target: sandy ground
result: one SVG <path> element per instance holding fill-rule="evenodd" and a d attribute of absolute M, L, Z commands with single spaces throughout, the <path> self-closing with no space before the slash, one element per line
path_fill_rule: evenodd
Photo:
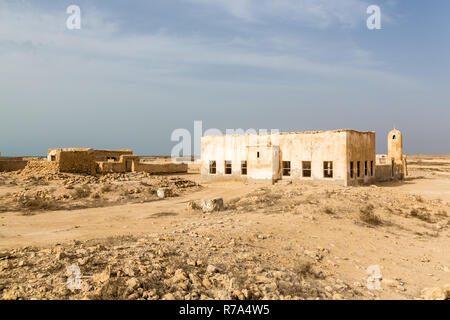
<path fill-rule="evenodd" d="M 191 249 L 204 260 L 213 261 L 231 274 L 231 262 L 227 265 L 229 246 L 251 256 L 253 273 L 262 273 L 277 285 L 278 289 L 269 290 L 269 285 L 253 289 L 245 284 L 220 296 L 213 289 L 222 285 L 205 273 L 193 274 L 210 281 L 210 285 L 198 285 L 205 291 L 194 292 L 196 285 L 182 265 L 177 271 L 166 267 L 167 281 L 183 272 L 189 284 L 183 287 L 164 287 L 169 293 L 147 290 L 145 271 L 140 277 L 127 275 L 141 284 L 119 296 L 104 296 L 104 287 L 88 289 L 83 293 L 55 293 L 50 284 L 47 292 L 37 294 L 32 287 L 23 289 L 20 282 L 0 278 L 0 290 L 4 289 L 4 297 L 29 298 L 166 298 L 170 299 L 217 298 L 261 298 L 384 299 L 409 299 L 420 298 L 423 288 L 442 287 L 450 283 L 450 157 L 409 157 L 409 176 L 405 181 L 381 183 L 375 186 L 353 187 L 348 188 L 309 183 L 266 186 L 233 182 L 201 183 L 202 188 L 188 191 L 174 197 L 146 202 L 82 209 L 42 211 L 24 215 L 21 211 L 0 213 L 0 250 L 13 264 L 2 268 L 24 281 L 18 261 L 29 261 L 27 272 L 39 267 L 33 252 L 43 259 L 55 259 L 55 250 L 60 246 L 68 252 L 76 252 L 77 241 L 100 241 L 105 247 L 101 269 L 110 263 L 108 254 L 117 250 L 117 242 L 130 249 L 140 241 L 151 247 L 156 243 L 169 251 L 174 245 L 189 262 Z M 281 281 L 273 274 L 294 272 L 299 260 L 310 263 L 316 275 L 309 280 L 317 290 L 289 294 L 279 288 Z M 226 207 L 224 211 L 208 214 L 187 209 L 187 202 L 212 197 L 223 197 Z M 366 285 L 368 275 L 366 269 L 371 266 L 379 266 L 383 279 L 379 290 L 369 289 Z M 81 258 L 74 253 L 61 261 L 60 256 L 55 267 L 62 274 L 65 266 Z M 201 182 L 198 175 L 191 174 L 181 177 L 185 180 Z M 6 189 L 17 191 L 17 186 L 1 186 L 0 193 Z M 114 274 L 115 280 L 122 279 L 119 272 Z M 196 242 L 199 246 L 199 252 L 192 248 Z M 47 279 L 44 271 L 36 269 L 43 274 L 42 279 Z M 122 235 L 132 237 L 120 241 Z M 289 273 L 288 281 L 296 277 Z M 93 268 L 91 272 L 103 272 Z M 108 240 L 115 245 L 108 246 Z"/>

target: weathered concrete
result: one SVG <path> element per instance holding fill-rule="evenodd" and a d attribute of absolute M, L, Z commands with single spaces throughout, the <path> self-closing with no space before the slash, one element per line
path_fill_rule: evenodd
<path fill-rule="evenodd" d="M 399 180 L 403 179 L 407 174 L 407 165 L 406 156 L 403 155 L 403 137 L 401 132 L 395 128 L 388 133 L 387 141 L 388 149 L 388 154 L 382 154 L 376 155 L 376 178 L 378 181 Z"/>
<path fill-rule="evenodd" d="M 144 172 L 157 174 L 178 173 L 187 173 L 188 165 L 184 163 L 160 162 L 142 162 L 140 157 L 132 153 L 132 150 L 127 149 L 123 150 L 96 150 L 89 148 L 66 148 L 64 149 L 50 149 L 48 152 L 47 160 L 57 162 L 60 172 L 99 174 L 114 173 L 139 172 Z"/>
<path fill-rule="evenodd" d="M 28 162 L 27 160 L 23 160 L 22 158 L 14 159 L 6 158 L 0 158 L 0 172 L 7 172 L 21 170 L 25 168 Z"/>
<path fill-rule="evenodd" d="M 272 183 L 278 179 L 319 180 L 344 185 L 364 183 L 369 183 L 375 180 L 375 167 L 365 175 L 364 166 L 366 160 L 369 165 L 375 162 L 375 132 L 361 132 L 345 129 L 344 130 L 266 134 L 202 136 L 202 157 L 201 174 L 205 180 L 218 179 L 234 179 L 252 182 L 267 182 Z M 360 161 L 361 168 L 360 176 L 350 174 L 350 161 L 354 161 L 354 171 L 356 171 L 356 162 Z M 210 173 L 210 161 L 215 161 L 216 167 L 216 173 Z M 247 166 L 246 175 L 242 171 L 242 162 L 246 161 Z M 231 171 L 226 171 L 226 161 L 231 167 Z M 330 169 L 325 175 L 325 167 L 330 164 Z M 303 170 L 309 165 L 311 170 Z"/>

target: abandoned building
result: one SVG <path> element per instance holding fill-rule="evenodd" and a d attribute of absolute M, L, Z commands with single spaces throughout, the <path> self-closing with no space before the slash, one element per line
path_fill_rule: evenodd
<path fill-rule="evenodd" d="M 402 137 L 401 132 L 395 129 L 388 134 L 388 155 L 389 163 L 383 163 L 377 159 L 375 145 L 375 131 L 363 132 L 347 129 L 327 131 L 272 133 L 233 135 L 203 136 L 201 140 L 201 173 L 204 180 L 231 179 L 252 182 L 266 182 L 273 183 L 279 180 L 318 180 L 347 186 L 372 183 L 378 180 L 391 179 L 402 179 L 405 173 L 406 163 L 402 150 Z"/>
<path fill-rule="evenodd" d="M 19 170 L 24 169 L 28 162 L 28 159 L 23 157 L 2 157 L 0 153 L 0 172 L 4 172 L 15 171 Z"/>
<path fill-rule="evenodd" d="M 133 154 L 132 150 L 127 149 L 123 150 L 97 150 L 89 148 L 65 148 L 61 149 L 48 149 L 47 161 L 56 162 L 60 172 L 75 173 L 100 174 L 111 173 L 144 172 L 157 174 L 172 173 L 183 173 L 187 172 L 187 164 L 182 163 L 162 162 L 152 162 L 148 163 L 141 161 L 141 157 Z"/>

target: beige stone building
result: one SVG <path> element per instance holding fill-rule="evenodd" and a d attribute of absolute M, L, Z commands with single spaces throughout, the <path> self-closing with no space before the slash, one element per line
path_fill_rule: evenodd
<path fill-rule="evenodd" d="M 324 181 L 346 186 L 372 183 L 376 181 L 376 169 L 375 131 L 363 132 L 347 129 L 327 131 L 299 132 L 234 135 L 203 136 L 201 142 L 201 173 L 204 180 L 231 179 L 252 182 L 266 182 L 273 183 L 280 180 Z M 399 155 L 392 151 L 389 155 L 399 160 Z"/>
<path fill-rule="evenodd" d="M 187 172 L 187 164 L 182 163 L 178 163 L 155 161 L 149 163 L 143 162 L 140 156 L 134 155 L 132 150 L 128 149 L 120 150 L 99 150 L 88 148 L 62 148 L 58 149 L 48 149 L 47 161 L 56 162 L 60 172 L 75 173 L 100 174 L 111 173 L 144 172 L 157 174 L 172 173 L 183 173 Z"/>

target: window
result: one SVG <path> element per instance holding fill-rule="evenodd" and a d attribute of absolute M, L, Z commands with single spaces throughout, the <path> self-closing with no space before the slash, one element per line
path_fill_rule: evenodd
<path fill-rule="evenodd" d="M 324 168 L 324 177 L 327 178 L 332 178 L 333 176 L 333 162 L 331 161 L 325 161 L 323 162 Z"/>
<path fill-rule="evenodd" d="M 216 174 L 216 161 L 212 161 L 211 159 L 209 166 L 209 173 L 212 174 Z"/>
<path fill-rule="evenodd" d="M 241 161 L 241 175 L 247 175 L 247 161 Z"/>
<path fill-rule="evenodd" d="M 284 161 L 282 162 L 283 176 L 290 176 L 291 164 L 291 162 L 289 161 Z"/>
<path fill-rule="evenodd" d="M 225 161 L 225 174 L 228 175 L 232 173 L 232 161 Z"/>
<path fill-rule="evenodd" d="M 311 177 L 311 161 L 303 161 L 302 164 L 302 176 L 305 177 Z"/>
<path fill-rule="evenodd" d="M 350 163 L 350 178 L 353 178 L 354 176 L 354 163 L 352 160 Z"/>
<path fill-rule="evenodd" d="M 360 177 L 361 170 L 360 169 L 360 161 L 357 161 L 357 177 Z"/>
<path fill-rule="evenodd" d="M 367 176 L 368 174 L 368 163 L 366 160 L 364 163 L 364 175 Z"/>
<path fill-rule="evenodd" d="M 261 157 L 260 156 L 260 152 L 258 150 L 257 154 L 257 158 Z"/>
<path fill-rule="evenodd" d="M 371 161 L 370 166 L 370 175 L 373 176 L 373 161 Z"/>
<path fill-rule="evenodd" d="M 394 134 L 392 138 L 394 141 L 396 139 L 396 135 Z"/>
<path fill-rule="evenodd" d="M 51 155 L 51 161 L 56 161 L 56 156 L 55 155 Z"/>

